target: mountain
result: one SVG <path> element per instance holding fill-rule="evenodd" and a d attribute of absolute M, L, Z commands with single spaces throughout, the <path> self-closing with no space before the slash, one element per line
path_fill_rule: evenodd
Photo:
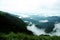
<path fill-rule="evenodd" d="M 8 33 L 13 31 L 13 32 L 17 33 L 15 32 L 21 32 L 28 33 L 32 33 L 26 29 L 27 24 L 21 19 L 14 15 L 6 12 L 0 11 L 0 32 Z"/>
<path fill-rule="evenodd" d="M 46 29 L 44 31 L 47 33 L 51 33 L 55 27 L 54 23 L 55 24 L 60 23 L 60 16 L 53 16 L 47 17 L 35 15 L 30 15 L 30 17 L 25 18 L 27 17 L 24 18 L 20 18 L 17 16 L 6 12 L 0 11 L 0 32 L 12 32 L 10 31 L 16 32 L 20 32 L 31 33 L 31 31 L 28 31 L 27 28 L 28 25 L 31 21 L 33 25 L 34 23 L 36 27 L 40 29 Z"/>
<path fill-rule="evenodd" d="M 60 23 L 60 16 L 55 16 L 47 17 L 35 15 L 33 15 L 27 18 L 22 18 L 22 20 L 29 22 L 27 23 L 32 22 L 34 24 L 35 24 L 36 27 L 41 29 L 45 29 L 45 32 L 48 33 L 52 32 L 55 27 L 54 23 L 55 24 Z M 47 20 L 47 21 L 46 22 L 46 20 Z"/>

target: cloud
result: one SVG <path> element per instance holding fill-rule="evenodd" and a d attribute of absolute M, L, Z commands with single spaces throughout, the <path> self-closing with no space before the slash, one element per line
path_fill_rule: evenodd
<path fill-rule="evenodd" d="M 48 22 L 48 20 L 41 20 L 38 22 Z"/>
<path fill-rule="evenodd" d="M 48 16 L 51 15 L 49 16 L 56 15 L 60 16 L 60 4 L 59 0 L 0 0 L 0 10 L 9 12 L 13 12 L 16 13 L 14 12 L 19 13 L 29 13 L 27 14 L 31 13 L 30 14 L 32 13 L 40 15 Z"/>
<path fill-rule="evenodd" d="M 35 24 L 32 24 L 32 26 L 27 26 L 27 30 L 31 31 L 32 33 L 33 31 L 33 34 L 38 36 L 42 34 L 45 34 L 44 29 L 40 29 L 35 26 Z"/>
<path fill-rule="evenodd" d="M 55 36 L 60 36 L 60 23 L 54 24 L 55 27 L 52 32 L 48 33 L 45 32 L 45 29 L 41 29 L 36 27 L 35 24 L 29 23 L 31 24 L 33 24 L 29 26 L 28 24 L 27 29 L 28 30 L 32 32 L 33 32 L 33 34 L 38 36 L 43 34 L 44 35 L 48 35 L 53 36 L 57 35 Z M 48 30 L 49 30 L 49 29 L 48 28 Z"/>
<path fill-rule="evenodd" d="M 51 34 L 55 35 L 60 36 L 60 23 L 58 23 L 56 24 L 55 25 L 54 31 L 55 30 L 57 31 Z"/>

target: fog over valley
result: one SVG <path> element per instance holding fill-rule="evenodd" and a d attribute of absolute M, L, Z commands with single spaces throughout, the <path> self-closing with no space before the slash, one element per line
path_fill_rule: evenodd
<path fill-rule="evenodd" d="M 20 20 L 19 19 L 21 19 L 23 23 L 22 24 L 27 24 L 27 26 L 25 25 L 27 30 L 33 33 L 33 35 L 37 35 L 38 36 L 44 34 L 44 35 L 50 35 L 50 36 L 53 36 L 56 35 L 56 36 L 60 36 L 60 0 L 0 0 L 0 17 L 2 13 L 7 12 L 7 13 L 10 13 L 8 14 L 10 16 L 10 19 L 12 19 L 12 20 L 10 20 L 10 21 L 12 21 L 11 23 L 13 22 L 13 24 L 14 26 L 17 26 L 18 23 L 18 27 L 20 22 Z M 5 16 L 7 16 L 8 19 L 9 19 L 8 17 L 7 14 L 4 14 L 3 16 L 5 15 Z M 13 21 L 13 18 L 17 18 Z M 18 22 L 16 20 L 18 20 Z M 16 25 L 14 25 L 16 23 Z M 20 26 L 21 26 L 21 23 Z M 13 16 L 13 15 L 15 15 Z M 3 20 L 3 19 L 1 21 Z M 9 20 L 8 21 L 9 22 Z M 10 15 L 9 14 L 10 14 Z M 11 16 L 12 15 L 12 16 Z M 16 17 L 15 16 L 16 16 Z M 15 22 L 16 21 L 16 22 Z M 17 23 L 16 22 L 17 22 Z M 7 24 L 8 24 L 8 23 Z M 12 25 L 12 24 L 11 25 Z M 25 30 L 25 29 L 24 30 Z"/>

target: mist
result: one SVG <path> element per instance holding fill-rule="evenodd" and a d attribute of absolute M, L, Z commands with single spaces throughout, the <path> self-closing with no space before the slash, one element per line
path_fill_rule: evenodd
<path fill-rule="evenodd" d="M 54 24 L 54 26 L 55 26 L 52 32 L 48 33 L 45 32 L 45 29 L 39 29 L 39 28 L 35 26 L 35 24 L 30 25 L 32 26 L 27 26 L 27 30 L 31 31 L 32 32 L 34 33 L 32 34 L 39 36 L 43 34 L 44 35 L 56 36 L 60 36 L 60 23 Z M 55 31 L 55 32 L 54 33 L 54 31 Z"/>

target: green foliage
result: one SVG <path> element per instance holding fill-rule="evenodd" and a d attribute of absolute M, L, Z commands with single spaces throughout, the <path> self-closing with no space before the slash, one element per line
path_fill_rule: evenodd
<path fill-rule="evenodd" d="M 14 33 L 12 32 L 8 34 L 4 34 L 0 33 L 0 39 L 7 40 L 60 40 L 60 36 L 43 36 L 45 35 L 38 36 L 30 35 L 23 33 Z"/>

